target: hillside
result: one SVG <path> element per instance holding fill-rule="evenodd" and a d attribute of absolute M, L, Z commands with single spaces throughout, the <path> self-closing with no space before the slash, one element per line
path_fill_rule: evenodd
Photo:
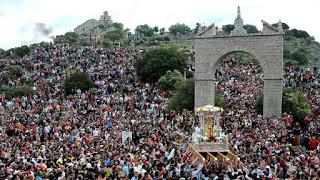
<path fill-rule="evenodd" d="M 320 43 L 318 42 L 304 30 L 290 29 L 285 23 L 284 27 L 288 27 L 285 29 L 284 48 L 284 63 L 287 65 L 292 64 L 304 67 L 308 67 L 320 63 Z M 145 38 L 144 41 L 140 41 L 139 48 L 154 46 L 157 46 L 165 44 L 174 45 L 183 48 L 192 49 L 192 37 L 180 36 L 182 37 L 175 36 L 168 34 L 170 41 L 161 41 L 161 38 L 149 37 L 151 38 Z M 258 32 L 255 26 L 251 25 L 246 25 L 246 26 L 256 30 Z M 248 33 L 251 29 L 247 29 Z M 160 36 L 159 34 L 155 36 Z"/>
<path fill-rule="evenodd" d="M 310 66 L 314 64 L 319 64 L 320 60 L 320 43 L 316 41 L 315 41 L 313 37 L 303 37 L 299 38 L 289 35 L 291 34 L 286 34 L 285 38 L 284 47 L 284 59 L 285 63 L 290 63 L 305 66 Z"/>
<path fill-rule="evenodd" d="M 135 49 L 146 49 L 153 48 L 157 46 L 168 45 L 175 45 L 182 49 L 192 49 L 192 33 L 181 34 L 173 33 L 170 29 L 166 31 L 162 27 L 159 32 L 158 26 L 154 27 L 146 25 L 140 25 L 135 29 L 135 33 L 133 34 L 127 29 L 125 29 L 123 24 L 111 21 L 111 17 L 106 12 L 100 19 L 94 26 L 88 25 L 88 21 L 78 26 L 75 30 L 75 32 L 68 32 L 64 35 L 56 36 L 54 43 L 67 43 L 77 45 L 77 46 L 82 45 L 86 46 L 91 44 L 100 45 L 106 47 L 112 47 L 121 45 L 123 47 L 129 47 Z M 283 28 L 285 32 L 284 51 L 284 63 L 287 65 L 294 64 L 303 67 L 308 67 L 320 63 L 320 43 L 318 42 L 304 30 L 290 29 L 286 23 L 283 23 Z M 34 45 L 12 48 L 7 51 L 0 49 L 0 58 L 5 58 L 12 57 L 10 58 L 21 57 L 30 53 L 36 45 Z M 249 33 L 260 32 L 254 25 L 248 25 L 243 26 Z M 230 24 L 222 26 L 222 28 L 225 33 L 229 33 L 235 27 Z M 181 31 L 186 28 L 192 29 L 188 27 L 180 27 L 182 24 L 178 24 Z M 85 32 L 96 32 L 96 35 L 90 34 Z M 91 31 L 92 27 L 96 28 L 96 31 Z M 171 27 L 177 26 L 176 24 Z M 278 24 L 272 24 L 275 26 Z M 195 32 L 197 28 L 193 30 Z"/>

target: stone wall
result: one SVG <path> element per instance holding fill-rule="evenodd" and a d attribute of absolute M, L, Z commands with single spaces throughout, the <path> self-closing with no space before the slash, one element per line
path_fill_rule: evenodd
<path fill-rule="evenodd" d="M 90 34 L 91 30 L 95 28 L 98 24 L 98 21 L 94 19 L 89 19 L 91 20 L 88 20 L 82 24 L 78 26 L 74 29 L 74 32 L 80 35 L 81 34 Z"/>
<path fill-rule="evenodd" d="M 99 21 L 95 19 L 92 19 L 88 20 L 75 28 L 74 31 L 76 33 L 79 35 L 83 35 L 84 34 L 88 35 L 92 33 L 95 33 L 97 37 L 98 36 L 104 33 L 105 31 L 98 28 L 98 25 L 101 24 L 112 23 L 111 16 L 109 16 L 107 11 L 105 11 L 100 17 Z"/>
<path fill-rule="evenodd" d="M 214 73 L 218 65 L 226 55 L 235 52 L 245 52 L 251 54 L 257 58 L 263 70 L 264 76 L 264 116 L 268 117 L 275 116 L 281 116 L 282 89 L 283 71 L 283 33 L 270 33 L 268 34 L 258 34 L 217 36 L 207 37 L 199 37 L 195 38 L 195 60 L 196 58 L 195 67 L 196 71 L 195 76 L 196 81 L 195 94 L 195 106 L 197 107 L 209 104 L 214 105 Z"/>

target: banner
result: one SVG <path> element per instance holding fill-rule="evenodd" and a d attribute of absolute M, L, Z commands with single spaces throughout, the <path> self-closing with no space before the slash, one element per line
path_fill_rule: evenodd
<path fill-rule="evenodd" d="M 128 139 L 128 137 L 131 141 L 132 139 L 132 131 L 122 131 L 122 143 L 124 144 Z"/>

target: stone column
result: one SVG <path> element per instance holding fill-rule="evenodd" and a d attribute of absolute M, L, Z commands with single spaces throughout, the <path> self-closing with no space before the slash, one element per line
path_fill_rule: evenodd
<path fill-rule="evenodd" d="M 210 105 L 214 105 L 214 79 L 196 79 L 195 82 L 195 108 L 210 104 Z"/>
<path fill-rule="evenodd" d="M 283 80 L 281 79 L 264 79 L 264 86 L 263 95 L 264 93 L 263 102 L 263 116 L 266 117 L 281 117 L 282 101 L 282 96 Z"/>

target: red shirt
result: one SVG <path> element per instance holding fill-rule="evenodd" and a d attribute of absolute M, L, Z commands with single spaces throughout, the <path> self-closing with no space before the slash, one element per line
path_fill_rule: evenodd
<path fill-rule="evenodd" d="M 320 143 L 319 140 L 312 138 L 314 139 L 310 139 L 309 142 L 309 147 L 314 150 L 315 148 L 316 150 L 319 143 Z"/>
<path fill-rule="evenodd" d="M 307 115 L 304 119 L 304 123 L 307 124 L 309 124 L 309 117 Z"/>

